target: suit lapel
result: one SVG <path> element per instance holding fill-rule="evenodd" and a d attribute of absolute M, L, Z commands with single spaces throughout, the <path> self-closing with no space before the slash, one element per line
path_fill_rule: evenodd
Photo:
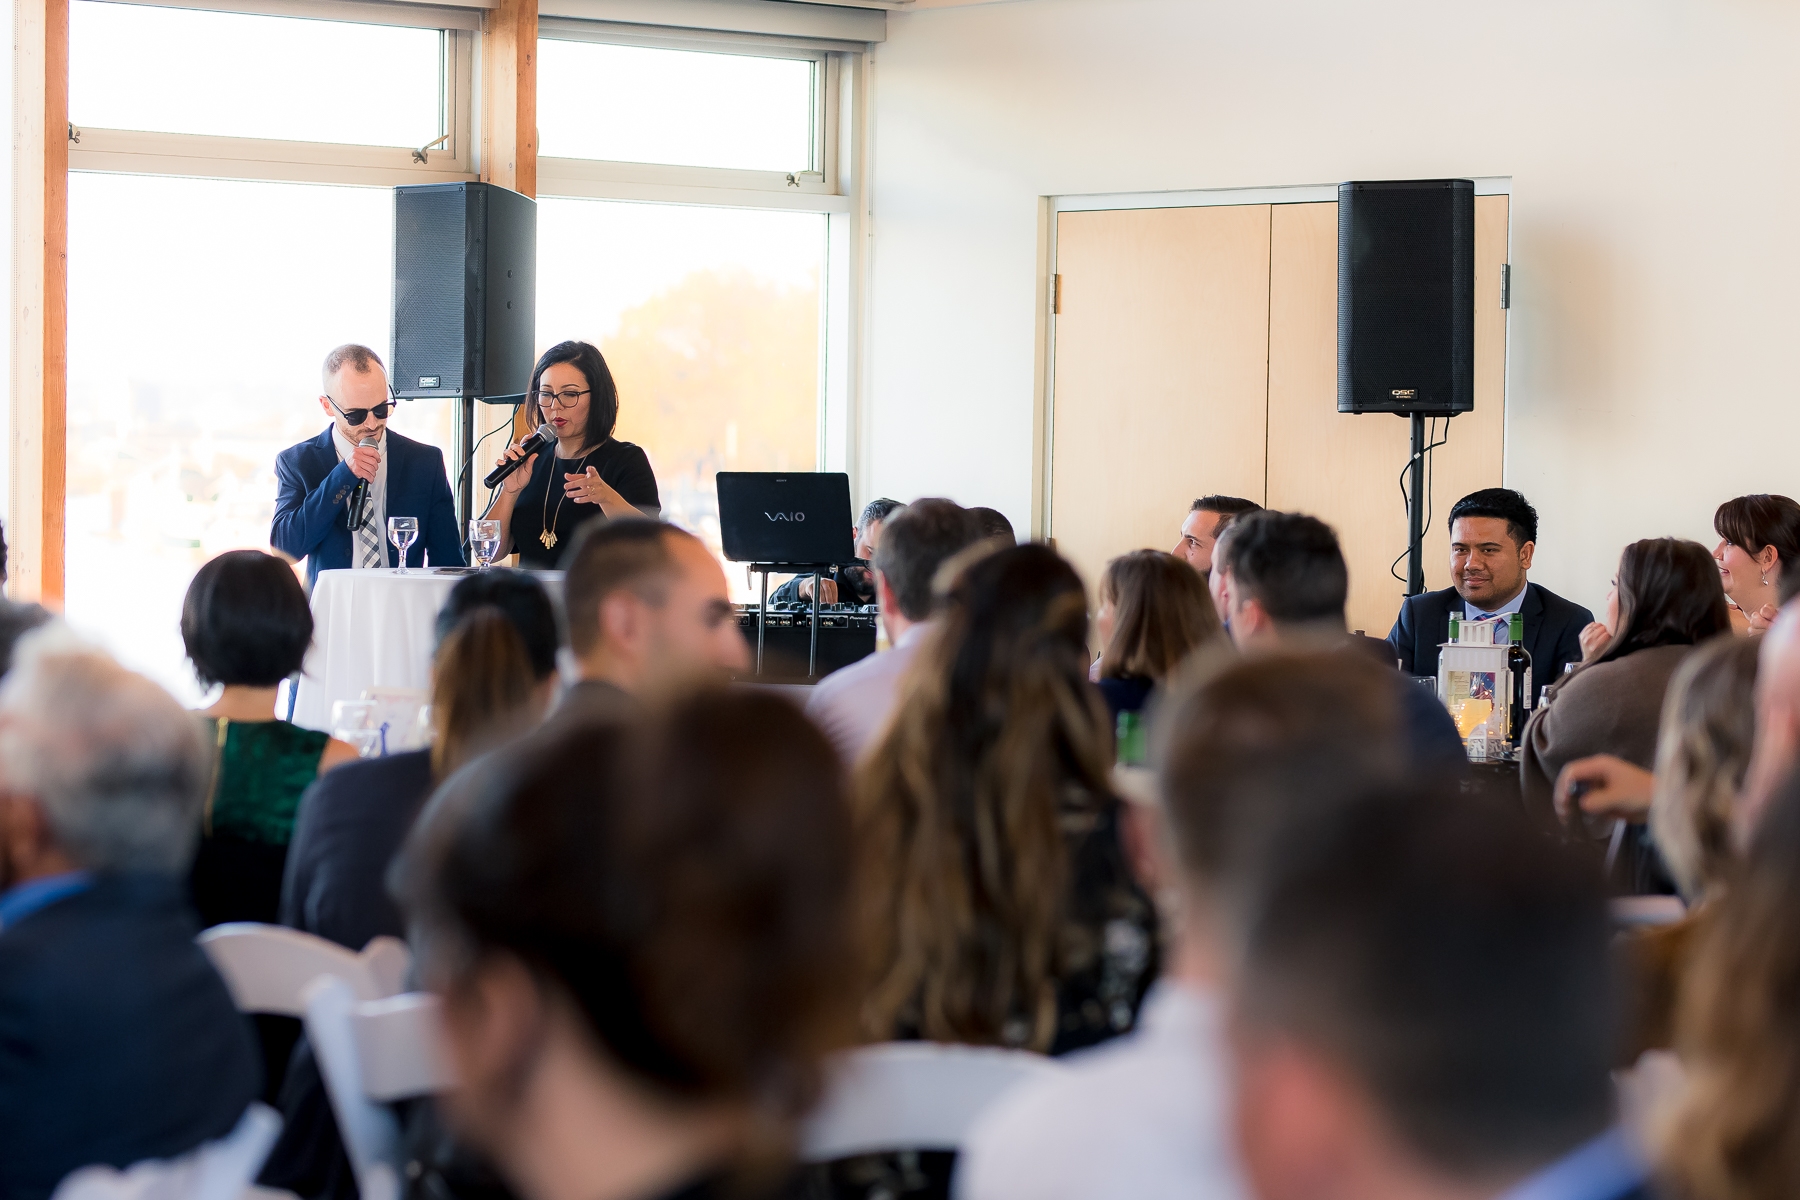
<path fill-rule="evenodd" d="M 1539 653 L 1545 649 L 1545 611 L 1540 588 L 1528 582 L 1521 610 L 1525 632 L 1524 645 L 1532 661 L 1534 674 L 1541 677 L 1534 681 L 1534 687 L 1554 680 L 1545 673 L 1544 659 Z M 1554 640 L 1549 647 L 1554 648 Z"/>

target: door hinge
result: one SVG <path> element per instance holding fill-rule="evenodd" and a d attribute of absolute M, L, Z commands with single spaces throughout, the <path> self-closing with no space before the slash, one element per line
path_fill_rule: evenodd
<path fill-rule="evenodd" d="M 1060 315 L 1061 309 L 1062 278 L 1060 274 L 1054 274 L 1052 278 L 1051 293 L 1051 306 L 1053 315 Z"/>
<path fill-rule="evenodd" d="M 1510 263 L 1502 263 L 1500 270 L 1500 308 L 1505 310 L 1510 308 L 1511 286 Z"/>

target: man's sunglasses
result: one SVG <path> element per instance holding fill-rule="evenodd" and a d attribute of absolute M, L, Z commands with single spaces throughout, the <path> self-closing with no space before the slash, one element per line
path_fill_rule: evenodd
<path fill-rule="evenodd" d="M 326 398 L 351 427 L 360 426 L 371 415 L 384 421 L 399 401 L 391 399 L 371 408 L 360 408 L 344 409 L 327 393 Z"/>

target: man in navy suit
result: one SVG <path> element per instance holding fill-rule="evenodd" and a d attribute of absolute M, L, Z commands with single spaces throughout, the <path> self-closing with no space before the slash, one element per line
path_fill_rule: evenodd
<path fill-rule="evenodd" d="M 294 559 L 307 559 L 309 588 L 323 569 L 374 568 L 400 565 L 386 535 L 388 516 L 416 516 L 419 535 L 408 551 L 406 566 L 422 565 L 427 551 L 432 565 L 465 565 L 454 504 L 440 450 L 386 429 L 392 404 L 385 370 L 377 354 L 362 345 L 348 344 L 335 349 L 326 357 L 323 372 L 325 390 L 318 402 L 332 424 L 319 435 L 282 451 L 277 460 L 278 494 L 270 539 L 271 546 Z"/>
<path fill-rule="evenodd" d="M 1449 616 L 1470 619 L 1518 613 L 1523 617 L 1523 645 L 1531 658 L 1534 693 L 1561 676 L 1567 664 L 1581 662 L 1580 632 L 1595 620 L 1590 611 L 1526 579 L 1534 555 L 1538 513 L 1520 493 L 1502 487 L 1474 491 L 1457 502 L 1449 515 L 1452 587 L 1406 598 L 1388 638 L 1403 671 L 1417 675 L 1436 675 L 1440 645 L 1448 639 Z"/>
<path fill-rule="evenodd" d="M 142 1159 L 176 1157 L 229 1133 L 260 1089 L 261 1066 L 248 1021 L 238 1013 L 224 983 L 194 940 L 198 929 L 186 896 L 186 873 L 198 832 L 211 760 L 194 718 L 157 685 L 51 630 L 28 636 L 0 694 L 0 1200 L 45 1200 L 69 1171 L 97 1163 L 122 1168 Z"/>

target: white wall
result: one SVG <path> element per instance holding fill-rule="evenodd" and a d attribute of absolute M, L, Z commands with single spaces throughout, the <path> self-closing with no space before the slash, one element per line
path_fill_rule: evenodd
<path fill-rule="evenodd" d="M 1536 502 L 1543 520 L 1535 579 L 1598 608 L 1621 547 L 1633 538 L 1677 534 L 1711 542 L 1710 515 L 1720 500 L 1752 490 L 1799 494 L 1800 374 L 1800 143 L 1799 8 L 1756 0 L 1356 0 L 1018 0 L 969 8 L 892 14 L 874 68 L 874 205 L 866 495 L 939 493 L 1005 510 L 1023 533 L 1031 511 L 1038 197 L 1058 194 L 1329 183 L 1348 178 L 1512 176 L 1513 288 L 1506 479 Z"/>

